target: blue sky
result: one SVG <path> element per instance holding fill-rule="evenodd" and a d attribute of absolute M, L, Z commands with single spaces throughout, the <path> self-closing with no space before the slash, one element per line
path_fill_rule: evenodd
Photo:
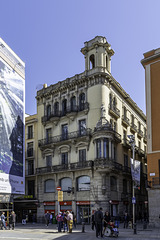
<path fill-rule="evenodd" d="M 143 57 L 143 53 L 160 47 L 160 33 L 159 29 L 160 17 L 159 11 L 160 7 L 160 0 L 92 0 L 0 0 L 0 6 L 1 10 L 0 19 L 1 26 L 0 29 L 0 36 L 26 64 L 26 113 L 31 114 L 36 114 L 36 89 L 46 83 L 50 85 L 84 71 L 84 57 L 79 50 L 84 46 L 84 42 L 89 40 L 98 35 L 106 37 L 112 48 L 116 52 L 112 59 L 112 68 L 111 72 L 113 76 L 143 111 L 145 112 L 145 75 L 144 70 L 140 62 Z"/>

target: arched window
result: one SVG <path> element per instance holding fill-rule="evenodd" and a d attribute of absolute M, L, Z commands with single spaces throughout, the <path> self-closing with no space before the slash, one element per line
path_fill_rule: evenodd
<path fill-rule="evenodd" d="M 113 191 L 117 191 L 117 181 L 116 177 L 112 176 L 110 178 L 110 190 Z"/>
<path fill-rule="evenodd" d="M 47 119 L 49 119 L 51 115 L 51 105 L 48 105 L 47 108 Z"/>
<path fill-rule="evenodd" d="M 71 99 L 70 103 L 71 105 L 71 111 L 76 111 L 76 97 L 74 95 Z"/>
<path fill-rule="evenodd" d="M 90 70 L 91 69 L 95 68 L 95 58 L 94 54 L 92 54 L 89 59 L 90 66 Z"/>
<path fill-rule="evenodd" d="M 63 116 L 66 115 L 67 111 L 67 100 L 65 98 L 62 102 L 62 114 Z"/>
<path fill-rule="evenodd" d="M 77 181 L 77 190 L 80 191 L 89 191 L 90 189 L 90 177 L 88 176 L 82 176 L 78 178 Z"/>
<path fill-rule="evenodd" d="M 85 93 L 81 93 L 79 96 L 79 107 L 80 111 L 84 110 L 85 108 Z"/>
<path fill-rule="evenodd" d="M 64 191 L 68 191 L 68 188 L 72 188 L 72 179 L 70 178 L 65 178 L 61 179 L 60 184 L 63 192 Z"/>
<path fill-rule="evenodd" d="M 52 179 L 48 179 L 50 180 L 46 180 L 44 183 L 44 192 L 47 193 L 55 192 L 55 181 Z"/>
<path fill-rule="evenodd" d="M 55 116 L 58 116 L 59 112 L 59 102 L 55 102 L 54 107 L 54 112 Z"/>

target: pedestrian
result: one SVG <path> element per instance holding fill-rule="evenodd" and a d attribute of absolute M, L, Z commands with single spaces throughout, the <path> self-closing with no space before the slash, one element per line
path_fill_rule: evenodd
<path fill-rule="evenodd" d="M 103 237 L 102 230 L 102 225 L 103 217 L 102 208 L 100 207 L 98 211 L 95 212 L 95 219 L 96 231 L 96 235 L 97 239 L 99 236 L 102 237 Z"/>
<path fill-rule="evenodd" d="M 45 222 L 47 227 L 48 227 L 50 219 L 50 215 L 48 210 L 47 213 L 45 215 Z"/>
<path fill-rule="evenodd" d="M 52 225 L 53 221 L 52 223 L 53 220 L 53 216 L 51 212 L 50 214 L 50 222 Z"/>
<path fill-rule="evenodd" d="M 6 226 L 5 218 L 6 220 L 5 213 L 4 211 L 1 215 L 1 219 L 3 226 L 5 229 L 6 230 L 7 229 Z"/>
<path fill-rule="evenodd" d="M 62 225 L 63 221 L 62 212 L 59 212 L 59 213 L 56 218 L 58 225 L 58 232 L 61 232 Z"/>
<path fill-rule="evenodd" d="M 63 231 L 64 233 L 66 229 L 68 233 L 67 217 L 66 211 L 65 213 L 64 211 L 63 218 Z"/>
<path fill-rule="evenodd" d="M 129 216 L 127 212 L 125 212 L 124 217 L 124 228 L 128 228 L 128 223 L 130 219 L 129 220 Z"/>
<path fill-rule="evenodd" d="M 95 218 L 94 213 L 95 215 L 95 210 L 93 210 L 92 213 L 91 222 L 92 220 L 92 229 L 94 232 L 95 222 Z"/>
<path fill-rule="evenodd" d="M 9 227 L 9 229 L 11 225 L 12 229 L 13 231 L 15 227 L 16 218 L 16 215 L 14 211 L 12 211 L 10 215 L 10 220 Z"/>
<path fill-rule="evenodd" d="M 115 218 L 115 225 L 118 229 L 119 228 L 120 220 L 120 218 L 119 213 L 118 213 Z"/>
<path fill-rule="evenodd" d="M 103 233 L 105 233 L 105 231 L 108 225 L 111 220 L 110 214 L 107 210 L 104 215 L 104 219 L 103 217 L 104 222 L 104 226 Z"/>
<path fill-rule="evenodd" d="M 72 233 L 73 217 L 73 214 L 71 212 L 67 211 L 67 224 L 69 229 L 69 233 Z"/>
<path fill-rule="evenodd" d="M 75 229 L 76 227 L 76 216 L 72 210 L 73 219 L 73 223 Z"/>

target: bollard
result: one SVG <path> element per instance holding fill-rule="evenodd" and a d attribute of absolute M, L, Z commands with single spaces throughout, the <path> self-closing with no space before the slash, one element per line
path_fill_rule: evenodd
<path fill-rule="evenodd" d="M 86 223 L 82 222 L 82 231 L 84 234 L 85 230 L 85 224 Z"/>
<path fill-rule="evenodd" d="M 136 223 L 134 223 L 133 226 L 134 234 L 137 234 Z"/>

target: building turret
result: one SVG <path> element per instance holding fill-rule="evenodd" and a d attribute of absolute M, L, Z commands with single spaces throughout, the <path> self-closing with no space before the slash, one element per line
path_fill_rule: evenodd
<path fill-rule="evenodd" d="M 81 50 L 85 57 L 85 70 L 90 70 L 94 68 L 104 68 L 105 70 L 106 71 L 110 73 L 111 71 L 111 56 L 114 55 L 114 51 L 112 50 L 110 45 L 107 41 L 105 37 L 100 36 L 96 36 L 95 38 L 91 40 L 84 43 L 84 47 Z"/>

